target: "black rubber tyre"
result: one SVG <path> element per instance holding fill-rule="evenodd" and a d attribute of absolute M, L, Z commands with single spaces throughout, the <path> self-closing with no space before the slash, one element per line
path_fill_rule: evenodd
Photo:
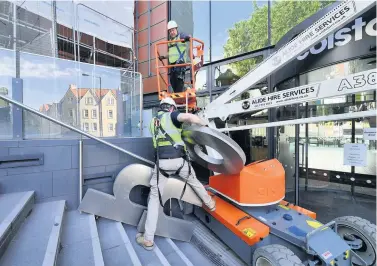
<path fill-rule="evenodd" d="M 337 226 L 337 230 L 339 235 L 343 238 L 344 234 L 351 234 L 355 237 L 362 240 L 363 244 L 362 248 L 358 250 L 354 250 L 357 255 L 358 255 L 368 263 L 368 266 L 376 265 L 376 226 L 368 221 L 359 217 L 351 216 L 344 216 L 335 219 Z M 355 256 L 352 261 L 354 265 L 363 265 Z"/>
<path fill-rule="evenodd" d="M 302 262 L 291 250 L 286 247 L 277 244 L 273 244 L 256 249 L 253 255 L 253 259 L 252 264 L 254 266 L 305 266 Z"/>

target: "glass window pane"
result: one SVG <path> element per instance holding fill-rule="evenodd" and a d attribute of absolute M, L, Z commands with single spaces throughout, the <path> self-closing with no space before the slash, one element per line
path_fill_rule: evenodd
<path fill-rule="evenodd" d="M 5 96 L 12 99 L 12 78 L 15 77 L 14 51 L 0 48 L 0 94 Z M 13 138 L 13 132 L 12 109 L 12 105 L 5 101 L 0 98 L 0 139 L 9 139 Z"/>
<path fill-rule="evenodd" d="M 0 1 L 0 48 L 4 48 L 13 49 L 13 6 L 12 2 L 8 1 Z"/>
<path fill-rule="evenodd" d="M 286 179 L 285 181 L 286 187 L 286 195 L 285 200 L 289 202 L 294 202 L 295 196 L 294 198 L 295 184 L 295 160 L 294 156 L 295 152 L 295 125 L 288 125 L 286 126 L 276 127 L 276 157 L 282 165 L 284 167 Z"/>
<path fill-rule="evenodd" d="M 356 167 L 354 174 L 350 165 L 344 165 L 344 143 L 351 143 L 351 130 L 349 130 L 352 122 L 345 120 L 340 121 L 324 123 L 314 123 L 306 125 L 300 125 L 299 179 L 300 195 L 300 204 L 305 208 L 316 210 L 320 216 L 319 219 L 326 222 L 343 215 L 355 215 L 370 220 L 375 219 L 375 215 L 376 171 L 375 146 L 369 146 L 367 153 L 368 167 Z M 337 137 L 328 137 L 332 135 Z M 341 206 L 347 206 L 345 209 Z"/>
<path fill-rule="evenodd" d="M 300 23 L 326 6 L 332 4 L 335 0 L 324 1 L 320 1 L 317 0 L 313 1 L 271 1 L 271 44 L 275 44 L 290 30 Z"/>
<path fill-rule="evenodd" d="M 211 56 L 212 56 L 211 60 L 214 61 L 262 48 L 268 45 L 267 20 L 267 1 L 211 1 Z"/>
<path fill-rule="evenodd" d="M 139 74 L 122 71 L 118 69 L 85 64 L 78 64 L 72 61 L 21 53 L 21 77 L 24 82 L 24 103 L 29 106 L 47 115 L 98 137 L 133 136 L 140 136 L 140 129 L 137 125 L 140 121 L 140 79 Z M 24 122 L 25 138 L 66 138 L 77 137 L 73 132 L 30 113 L 25 111 Z M 125 130 L 129 127 L 129 131 Z"/>
<path fill-rule="evenodd" d="M 259 56 L 247 59 L 228 64 L 226 65 L 216 66 L 214 71 L 215 87 L 227 87 L 233 84 L 238 80 L 245 75 L 251 70 L 256 67 L 259 63 L 263 61 L 263 56 Z"/>
<path fill-rule="evenodd" d="M 196 99 L 197 103 L 197 107 L 199 108 L 203 108 L 207 106 L 210 102 L 210 97 L 208 96 L 198 97 L 198 95 Z"/>
<path fill-rule="evenodd" d="M 132 59 L 131 48 L 133 44 L 132 30 L 101 14 L 101 10 L 98 8 L 104 8 L 102 1 L 87 3 L 99 12 L 97 12 L 83 5 L 77 5 L 77 14 L 78 25 L 77 29 L 79 33 L 78 36 L 80 43 L 78 54 L 80 54 L 80 62 L 116 67 L 120 67 L 127 68 L 132 66 L 131 63 Z M 122 3 L 112 2 L 112 8 L 117 8 L 113 5 L 122 5 Z M 124 6 L 116 6 L 119 8 L 124 8 Z"/>
<path fill-rule="evenodd" d="M 207 90 L 207 73 L 208 69 L 206 68 L 202 68 L 196 73 L 195 78 L 195 89 L 198 91 Z"/>
<path fill-rule="evenodd" d="M 78 110 L 79 100 L 77 92 L 77 86 L 79 78 L 79 72 L 74 62 L 70 61 L 24 53 L 20 53 L 20 66 L 21 64 L 20 76 L 23 80 L 23 100 L 24 104 L 49 116 L 79 129 L 79 117 Z M 24 111 L 24 137 L 28 139 L 41 138 L 66 138 L 77 137 L 73 132 L 69 130 L 29 112 Z"/>
<path fill-rule="evenodd" d="M 52 1 L 17 1 L 18 8 L 17 9 L 17 31 L 18 47 L 19 51 L 48 56 L 54 56 L 55 42 L 52 19 Z"/>

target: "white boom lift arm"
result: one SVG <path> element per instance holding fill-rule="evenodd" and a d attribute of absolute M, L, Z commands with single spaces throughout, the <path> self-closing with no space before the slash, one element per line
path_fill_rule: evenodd
<path fill-rule="evenodd" d="M 364 72 L 349 76 L 343 81 L 338 79 L 325 81 L 313 84 L 295 88 L 285 91 L 266 95 L 252 99 L 228 103 L 262 80 L 278 70 L 306 51 L 311 47 L 355 18 L 365 11 L 372 7 L 377 2 L 368 0 L 364 1 L 345 0 L 312 25 L 270 56 L 240 79 L 214 101 L 207 105 L 199 115 L 208 122 L 210 127 L 216 128 L 213 119 L 218 118 L 224 121 L 231 115 L 245 113 L 257 110 L 291 104 L 295 104 L 311 100 L 364 91 L 375 89 L 375 81 L 376 71 L 374 70 Z M 372 116 L 373 111 L 368 113 L 362 112 L 357 113 L 361 116 Z M 236 130 L 247 129 L 245 125 L 241 127 L 231 129 Z M 269 123 L 263 125 L 265 127 L 273 126 L 277 126 Z M 289 124 L 296 124 L 291 119 Z M 342 82 L 347 82 L 350 84 L 342 84 Z M 338 91 L 341 85 L 343 89 Z M 228 128 L 220 131 L 228 131 Z"/>
<path fill-rule="evenodd" d="M 250 99 L 235 102 L 224 105 L 217 113 L 208 112 L 207 117 L 213 119 L 218 117 L 223 119 L 234 115 L 283 106 L 312 101 L 320 99 L 328 98 L 369 91 L 376 90 L 377 81 L 376 83 L 377 69 L 371 69 L 335 79 L 326 80 L 273 93 Z M 264 127 L 269 127 L 276 126 L 318 122 L 321 121 L 328 121 L 318 117 L 311 118 L 278 122 L 274 122 L 266 124 L 262 124 L 250 126 L 242 126 L 235 128 L 218 129 L 221 131 L 230 131 Z M 360 117 L 376 116 L 376 110 L 372 111 L 365 111 L 361 112 L 341 114 L 334 117 L 344 119 Z M 327 115 L 324 119 L 328 119 Z"/>

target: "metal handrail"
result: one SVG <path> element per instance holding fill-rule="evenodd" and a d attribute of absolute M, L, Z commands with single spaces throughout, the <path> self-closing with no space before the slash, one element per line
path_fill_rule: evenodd
<path fill-rule="evenodd" d="M 17 106 L 28 111 L 46 119 L 52 122 L 56 123 L 77 133 L 85 136 L 89 138 L 97 141 L 103 144 L 133 157 L 153 167 L 154 167 L 154 162 L 151 161 L 137 155 L 117 146 L 109 142 L 103 140 L 76 128 L 62 122 L 46 115 L 27 106 L 19 102 L 0 94 L 0 98 Z"/>

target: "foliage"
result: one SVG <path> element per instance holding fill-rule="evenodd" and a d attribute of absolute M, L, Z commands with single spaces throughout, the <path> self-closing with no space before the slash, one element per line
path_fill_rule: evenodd
<path fill-rule="evenodd" d="M 268 45 L 268 29 L 267 25 L 268 11 L 268 5 L 266 4 L 259 8 L 254 0 L 254 10 L 249 19 L 237 22 L 234 27 L 228 30 L 229 37 L 224 47 L 224 51 L 225 57 L 233 56 L 238 54 L 247 52 L 262 48 Z M 278 42 L 280 38 L 284 36 L 289 30 L 324 7 L 336 1 L 333 0 L 327 1 L 310 0 L 311 1 L 280 0 L 271 2 L 271 43 L 274 44 Z M 253 58 L 231 64 L 238 76 L 244 76 L 251 68 L 257 64 L 259 60 Z"/>

